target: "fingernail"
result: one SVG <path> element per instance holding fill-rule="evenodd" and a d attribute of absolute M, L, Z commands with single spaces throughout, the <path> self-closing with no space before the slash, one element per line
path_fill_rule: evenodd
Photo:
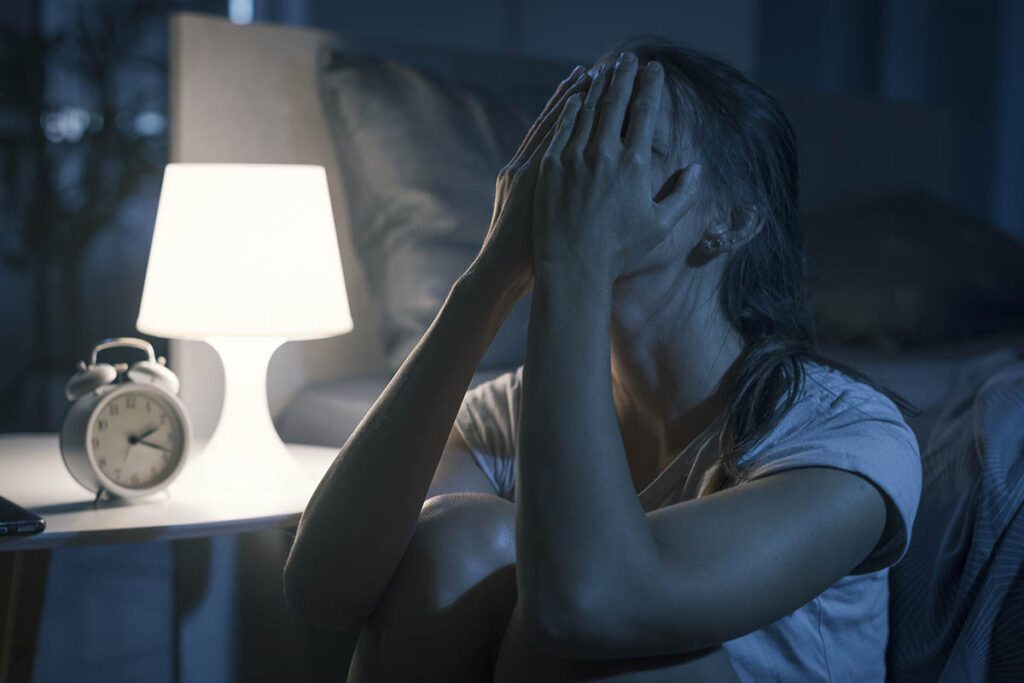
<path fill-rule="evenodd" d="M 627 62 L 633 62 L 635 59 L 635 55 L 631 52 L 622 52 L 619 57 L 620 61 Z"/>
<path fill-rule="evenodd" d="M 649 61 L 646 66 L 646 70 L 653 72 L 657 72 L 662 68 L 659 62 L 655 61 Z"/>

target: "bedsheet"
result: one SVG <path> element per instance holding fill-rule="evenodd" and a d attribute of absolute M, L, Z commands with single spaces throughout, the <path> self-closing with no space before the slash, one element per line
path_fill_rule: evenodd
<path fill-rule="evenodd" d="M 951 683 L 1024 680 L 1024 449 L 1024 349 L 1008 349 L 985 356 L 965 366 L 958 375 L 922 452 L 923 489 L 911 544 L 903 560 L 890 571 L 890 639 L 887 653 L 890 681 Z"/>

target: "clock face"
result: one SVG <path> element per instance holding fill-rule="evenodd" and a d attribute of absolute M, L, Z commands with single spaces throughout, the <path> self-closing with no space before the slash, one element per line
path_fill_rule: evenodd
<path fill-rule="evenodd" d="M 184 426 L 175 407 L 155 391 L 140 389 L 129 389 L 115 392 L 107 399 L 101 402 L 91 416 L 87 432 L 87 442 L 95 463 L 106 476 L 120 486 L 131 489 L 145 489 L 158 485 L 173 473 L 182 457 L 185 441 Z"/>

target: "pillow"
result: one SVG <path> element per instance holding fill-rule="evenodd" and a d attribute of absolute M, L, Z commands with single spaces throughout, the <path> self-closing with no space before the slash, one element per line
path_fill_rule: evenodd
<path fill-rule="evenodd" d="M 926 194 L 910 191 L 865 203 L 827 208 L 806 217 L 804 231 L 813 308 L 821 341 L 862 346 L 889 353 L 932 344 L 959 341 L 979 336 L 1024 330 L 1024 246 L 985 222 Z"/>
<path fill-rule="evenodd" d="M 510 160 L 546 99 L 511 99 L 484 87 L 446 80 L 426 71 L 387 58 L 362 56 L 332 49 L 321 56 L 319 78 L 322 98 L 346 191 L 351 232 L 355 250 L 367 274 L 371 294 L 378 308 L 381 336 L 387 359 L 396 370 L 430 325 L 452 286 L 476 255 L 488 229 L 492 214 L 497 171 Z M 529 309 L 527 296 L 509 314 L 479 367 L 511 367 L 523 361 Z"/>

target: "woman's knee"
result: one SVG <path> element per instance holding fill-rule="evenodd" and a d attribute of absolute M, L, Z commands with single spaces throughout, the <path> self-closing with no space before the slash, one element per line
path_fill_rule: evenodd
<path fill-rule="evenodd" d="M 490 680 L 507 619 L 515 602 L 514 506 L 498 497 L 481 494 L 443 494 L 427 501 L 399 567 L 364 627 L 353 660 L 349 681 L 460 680 Z"/>
<path fill-rule="evenodd" d="M 389 588 L 391 601 L 400 600 L 407 606 L 418 605 L 420 609 L 441 610 L 449 608 L 471 589 L 480 590 L 489 583 L 495 583 L 497 575 L 506 575 L 515 570 L 514 504 L 495 496 L 478 493 L 450 493 L 432 497 L 425 502 L 411 540 Z M 499 583 L 506 584 L 509 578 L 505 576 Z"/>

